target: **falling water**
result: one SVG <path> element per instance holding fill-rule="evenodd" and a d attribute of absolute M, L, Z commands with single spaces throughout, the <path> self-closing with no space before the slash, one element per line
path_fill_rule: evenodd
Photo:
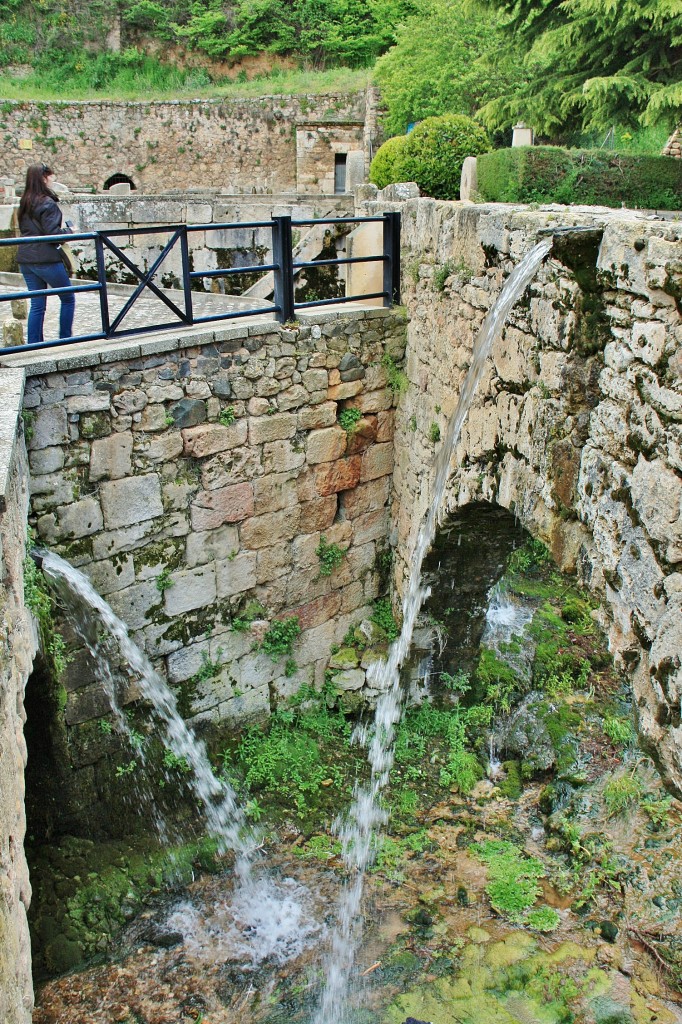
<path fill-rule="evenodd" d="M 256 845 L 254 837 L 245 827 L 244 809 L 239 805 L 235 792 L 226 781 L 217 779 L 212 770 L 204 745 L 182 719 L 178 711 L 175 696 L 144 654 L 131 639 L 126 626 L 94 589 L 84 574 L 54 553 L 41 553 L 42 570 L 57 586 L 69 590 L 75 621 L 77 608 L 83 605 L 95 612 L 102 624 L 118 644 L 121 654 L 136 676 L 141 692 L 150 703 L 162 726 L 166 743 L 177 757 L 186 759 L 192 770 L 188 775 L 189 784 L 203 807 L 208 830 L 218 841 L 221 852 L 231 849 L 236 853 L 235 871 L 243 887 L 251 886 L 251 867 Z M 111 681 L 111 671 L 83 623 L 74 623 L 93 657 L 101 668 L 104 681 Z M 111 684 L 107 689 L 115 707 L 115 687 Z"/>
<path fill-rule="evenodd" d="M 513 306 L 529 284 L 552 247 L 552 237 L 538 243 L 523 259 L 507 279 L 495 304 L 486 317 L 475 340 L 471 364 L 460 393 L 459 400 L 436 460 L 432 502 L 418 535 L 411 572 L 402 605 L 403 621 L 401 635 L 390 648 L 387 660 L 374 663 L 367 672 L 373 687 L 383 692 L 377 703 L 374 726 L 368 754 L 372 777 L 367 785 L 357 789 L 346 819 L 339 827 L 344 859 L 350 877 L 340 902 L 338 919 L 326 968 L 326 982 L 314 1024 L 342 1024 L 348 1002 L 352 971 L 362 928 L 360 911 L 365 870 L 371 858 L 375 829 L 387 820 L 378 800 L 387 783 L 393 762 L 395 728 L 400 718 L 402 707 L 400 669 L 408 654 L 417 616 L 430 591 L 421 585 L 421 572 L 424 559 L 434 540 L 448 477 L 449 464 L 493 344 L 500 333 Z"/>

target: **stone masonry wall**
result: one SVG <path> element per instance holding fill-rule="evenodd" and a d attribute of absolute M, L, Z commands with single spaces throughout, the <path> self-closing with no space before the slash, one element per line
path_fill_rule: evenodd
<path fill-rule="evenodd" d="M 557 236 L 554 251 L 513 311 L 502 337 L 495 345 L 451 465 L 447 511 L 481 499 L 512 510 L 531 534 L 547 542 L 560 566 L 578 570 L 584 582 L 600 599 L 613 653 L 632 679 L 641 734 L 677 792 L 682 792 L 682 516 L 682 315 L 682 229 L 679 224 L 628 213 L 558 207 L 545 212 L 511 207 L 469 205 L 418 199 L 399 205 L 403 215 L 403 296 L 409 320 L 406 368 L 411 386 L 398 406 L 393 511 L 397 539 L 397 582 L 402 588 L 419 524 L 430 499 L 435 445 L 428 439 L 432 423 L 444 430 L 470 362 L 474 338 L 505 277 L 533 245 L 541 228 L 592 224 L 604 229 L 600 244 Z M 368 213 L 390 208 L 385 203 L 368 203 Z"/>
<path fill-rule="evenodd" d="M 346 150 L 362 148 L 367 102 L 366 93 L 294 96 L 272 96 L 250 99 L 131 102 L 80 101 L 45 103 L 14 101 L 3 102 L 0 123 L 4 143 L 0 156 L 0 173 L 22 183 L 29 164 L 45 162 L 55 169 L 59 181 L 67 185 L 100 189 L 113 174 L 122 174 L 147 191 L 201 187 L 225 188 L 229 191 L 268 189 L 274 192 L 297 191 L 297 124 L 310 124 L 311 118 L 323 124 L 310 130 L 322 143 L 315 146 L 318 172 L 312 176 L 306 166 L 301 181 L 301 191 L 322 192 L 324 180 L 333 180 L 334 150 L 324 142 L 338 122 Z M 347 122 L 360 122 L 359 128 L 349 134 Z M 369 91 L 370 107 L 375 95 Z"/>
<path fill-rule="evenodd" d="M 34 357 L 27 369 L 25 408 L 30 420 L 31 517 L 42 543 L 80 567 L 131 629 L 134 637 L 175 687 L 191 720 L 226 723 L 266 716 L 277 701 L 306 683 L 321 687 L 333 644 L 368 613 L 378 591 L 377 553 L 387 541 L 389 481 L 393 468 L 393 397 L 380 362 L 385 351 L 401 358 L 404 347 L 404 322 L 394 311 L 380 310 L 321 314 L 289 329 L 272 322 L 205 332 L 193 340 L 153 339 L 88 356 Z M 108 703 L 88 658 L 78 657 L 66 672 L 66 716 L 73 764 L 82 768 L 102 757 L 106 737 L 93 742 L 92 720 L 107 713 Z M 253 649 L 274 618 L 297 616 L 302 630 L 291 665 Z M 332 576 L 321 576 L 317 550 L 322 536 L 347 552 Z M 338 413 L 350 404 L 364 413 L 352 437 L 337 424 Z M 359 670 L 337 677 L 339 687 L 361 688 L 365 673 Z M 252 616 L 256 600 L 262 607 L 252 627 L 240 632 L 233 620 Z M 216 668 L 207 679 L 206 663 Z"/>
<path fill-rule="evenodd" d="M 7 1024 L 29 1024 L 33 1005 L 30 946 L 27 917 L 31 891 L 23 845 L 26 826 L 24 807 L 24 770 L 26 762 L 26 747 L 23 733 L 24 713 L 23 696 L 35 652 L 35 640 L 30 618 L 24 606 L 22 569 L 24 560 L 28 498 L 28 470 L 24 443 L 19 424 L 23 386 L 23 371 L 5 369 L 0 371 L 0 602 L 2 609 L 2 630 L 0 640 L 0 1019 Z"/>

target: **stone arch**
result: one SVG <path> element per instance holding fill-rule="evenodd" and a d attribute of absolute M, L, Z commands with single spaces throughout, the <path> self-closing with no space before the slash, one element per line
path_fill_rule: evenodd
<path fill-rule="evenodd" d="M 137 187 L 132 179 L 128 176 L 120 172 L 116 172 L 106 179 L 103 185 L 103 190 L 106 191 L 110 190 L 114 185 L 125 184 L 129 185 L 131 190 L 136 190 Z"/>

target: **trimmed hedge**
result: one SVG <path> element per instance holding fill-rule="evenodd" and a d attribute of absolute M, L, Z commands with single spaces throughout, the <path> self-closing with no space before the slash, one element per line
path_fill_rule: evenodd
<path fill-rule="evenodd" d="M 463 162 L 466 157 L 485 153 L 491 146 L 485 130 L 469 116 L 455 114 L 446 114 L 439 116 L 429 117 L 420 122 L 407 137 L 407 141 L 401 153 L 399 169 L 405 181 L 416 181 L 422 193 L 437 199 L 459 199 L 459 189 Z"/>
<path fill-rule="evenodd" d="M 393 182 L 408 180 L 401 176 L 400 166 L 403 152 L 408 139 L 406 135 L 391 137 L 378 149 L 370 165 L 369 176 L 369 181 L 382 189 Z"/>
<path fill-rule="evenodd" d="M 479 156 L 477 161 L 478 191 L 483 200 L 498 202 L 549 202 L 569 204 L 656 209 L 682 209 L 682 161 L 667 157 L 627 155 L 599 150 L 568 150 L 557 147 L 540 146 L 502 149 Z"/>

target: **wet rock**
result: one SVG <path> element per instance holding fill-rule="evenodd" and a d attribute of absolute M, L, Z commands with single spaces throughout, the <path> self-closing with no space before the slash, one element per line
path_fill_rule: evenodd
<path fill-rule="evenodd" d="M 608 942 L 612 943 L 615 942 L 618 934 L 618 928 L 614 923 L 607 920 L 600 921 L 599 927 L 601 936 Z"/>
<path fill-rule="evenodd" d="M 153 923 L 146 932 L 144 937 L 152 945 L 162 948 L 171 948 L 184 942 L 184 938 L 181 932 L 172 930 L 157 923 Z"/>
<path fill-rule="evenodd" d="M 529 694 L 504 725 L 497 739 L 499 748 L 523 760 L 525 767 L 533 772 L 547 771 L 553 767 L 556 759 L 553 744 L 541 713 L 540 706 L 546 699 L 543 695 L 534 692 Z"/>

